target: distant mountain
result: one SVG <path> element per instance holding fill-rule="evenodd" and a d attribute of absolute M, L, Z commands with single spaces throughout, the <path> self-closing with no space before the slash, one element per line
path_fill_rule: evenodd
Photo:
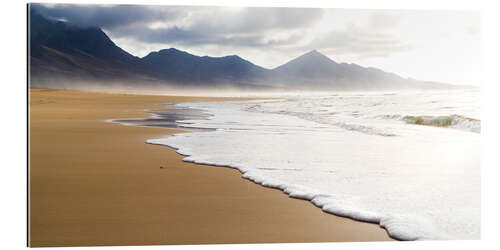
<path fill-rule="evenodd" d="M 156 52 L 152 52 L 141 59 L 142 66 L 154 72 L 154 76 L 158 78 L 174 82 L 181 82 L 198 85 L 220 83 L 238 85 L 252 84 L 261 79 L 267 74 L 267 70 L 248 61 L 243 59 L 236 55 L 221 57 L 196 56 L 183 51 L 178 50 L 174 48 L 170 48 Z"/>
<path fill-rule="evenodd" d="M 448 86 L 444 84 L 434 83 L 419 81 L 403 78 L 393 73 L 388 73 L 376 68 L 364 67 L 354 64 L 342 63 L 338 63 L 317 51 L 313 50 L 271 70 L 269 81 L 280 86 L 298 89 L 321 89 L 344 90 L 369 90 L 392 89 L 425 88 L 431 87 L 440 88 Z"/>
<path fill-rule="evenodd" d="M 277 67 L 273 70 L 277 75 L 282 76 L 289 76 L 295 78 L 306 78 L 304 79 L 313 78 L 325 78 L 330 77 L 330 73 L 332 69 L 334 70 L 338 67 L 337 63 L 324 55 L 315 50 L 313 50 L 290 61 L 282 65 Z"/>
<path fill-rule="evenodd" d="M 172 48 L 150 53 L 143 58 L 135 57 L 119 47 L 98 27 L 79 27 L 70 23 L 48 19 L 32 11 L 29 16 L 30 62 L 30 86 L 39 87 L 64 88 L 81 88 L 87 86 L 100 86 L 134 88 L 185 87 L 198 87 L 209 89 L 228 87 L 246 89 L 275 89 L 286 90 L 299 89 L 322 90 L 372 90 L 418 88 L 434 88 L 451 87 L 448 85 L 407 79 L 375 68 L 367 68 L 354 64 L 338 63 L 315 50 L 298 57 L 274 69 L 266 69 L 256 65 L 236 55 L 220 57 L 197 56 Z"/>

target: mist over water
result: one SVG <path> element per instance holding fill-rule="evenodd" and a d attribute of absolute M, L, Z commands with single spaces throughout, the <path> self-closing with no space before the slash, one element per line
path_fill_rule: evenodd
<path fill-rule="evenodd" d="M 378 223 L 385 228 L 392 237 L 405 240 L 426 239 L 478 239 L 480 235 L 480 138 L 479 90 L 457 90 L 393 93 L 341 93 L 322 95 L 297 95 L 275 100 L 257 101 L 190 103 L 176 104 L 182 108 L 191 108 L 208 113 L 208 117 L 175 121 L 180 126 L 190 128 L 213 129 L 208 131 L 178 134 L 167 138 L 151 139 L 148 143 L 165 145 L 176 148 L 178 152 L 186 156 L 185 161 L 236 168 L 242 172 L 244 177 L 262 185 L 281 189 L 293 197 L 309 200 L 324 211 L 360 220 Z M 431 119 L 446 120 L 437 123 Z M 407 117 L 422 117 L 413 120 Z"/>

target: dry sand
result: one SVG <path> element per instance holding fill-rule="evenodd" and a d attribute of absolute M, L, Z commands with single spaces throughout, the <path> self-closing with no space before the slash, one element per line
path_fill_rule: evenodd
<path fill-rule="evenodd" d="M 224 98 L 210 98 L 93 93 L 72 91 L 30 89 L 30 229 L 30 246 L 79 246 L 112 245 L 248 243 L 305 242 L 360 241 L 374 241 L 391 240 L 379 225 L 359 222 L 325 213 L 307 201 L 290 198 L 279 190 L 262 187 L 242 178 L 240 173 L 234 169 L 198 165 L 182 162 L 182 157 L 171 148 L 146 144 L 146 139 L 163 137 L 181 131 L 172 129 L 124 126 L 119 124 L 105 122 L 106 119 L 147 116 L 133 111 L 160 108 L 157 104 L 172 102 L 222 100 Z"/>

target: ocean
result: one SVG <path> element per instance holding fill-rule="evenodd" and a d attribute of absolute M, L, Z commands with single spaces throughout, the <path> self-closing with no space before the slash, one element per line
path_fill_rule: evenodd
<path fill-rule="evenodd" d="M 172 147 L 185 157 L 185 161 L 208 165 L 229 167 L 238 169 L 243 177 L 264 186 L 281 189 L 291 197 L 307 200 L 326 212 L 359 220 L 381 224 L 393 238 L 404 240 L 461 239 L 480 239 L 480 138 L 481 126 L 479 90 L 470 89 L 444 91 L 392 92 L 347 92 L 304 94 L 288 94 L 269 100 L 179 103 L 171 105 L 187 112 L 187 116 L 176 116 L 175 126 L 192 129 L 191 133 L 176 134 L 165 138 L 149 139 L 148 143 Z M 162 120 L 169 115 L 164 110 L 148 112 L 156 115 L 152 119 Z"/>

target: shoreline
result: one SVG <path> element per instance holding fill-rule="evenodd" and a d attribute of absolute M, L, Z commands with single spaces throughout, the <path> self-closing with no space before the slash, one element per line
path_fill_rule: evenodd
<path fill-rule="evenodd" d="M 162 138 L 153 138 L 146 141 L 147 144 L 165 147 L 173 150 L 180 155 L 184 157 L 182 161 L 198 165 L 217 167 L 221 167 L 236 170 L 241 174 L 240 177 L 246 180 L 263 187 L 278 190 L 292 199 L 304 200 L 311 203 L 325 213 L 359 222 L 367 223 L 376 225 L 385 230 L 391 239 L 399 241 L 405 241 L 404 239 L 398 238 L 390 234 L 388 230 L 378 221 L 367 219 L 362 219 L 354 218 L 348 215 L 338 214 L 324 209 L 325 205 L 316 204 L 314 201 L 315 196 L 303 195 L 297 195 L 294 191 L 280 185 L 269 184 L 257 180 L 253 178 L 244 176 L 245 172 L 240 168 L 234 166 L 221 164 L 198 162 L 195 160 L 185 160 L 184 158 L 193 156 L 193 154 L 183 153 L 181 148 L 156 142 L 154 141 L 164 139 Z M 120 122 L 119 119 L 108 120 L 108 122 L 118 123 L 122 125 L 128 126 L 151 127 L 158 127 L 155 125 L 151 125 L 147 126 L 139 124 L 132 124 L 128 122 L 133 119 L 128 119 L 124 122 Z M 185 128 L 178 126 L 176 122 L 168 122 L 182 132 L 171 134 L 173 135 L 183 133 L 192 133 L 194 129 L 202 129 L 200 128 Z M 151 112 L 146 112 L 151 115 L 150 118 L 137 118 L 136 122 L 139 122 L 153 118 L 159 118 L 158 115 Z M 181 110 L 175 106 L 176 103 L 172 103 L 168 105 L 169 109 L 174 109 Z M 217 129 L 207 129 L 207 132 L 214 131 Z M 179 120 L 188 120 L 188 118 L 184 117 Z M 206 119 L 205 117 L 200 119 Z M 171 128 L 169 125 L 167 128 Z"/>
<path fill-rule="evenodd" d="M 131 111 L 158 108 L 158 104 L 176 102 L 222 100 L 241 100 L 241 98 L 215 98 L 96 93 L 78 91 L 30 89 L 30 228 L 30 246 L 91 246 L 248 243 L 261 243 L 383 241 L 392 240 L 378 224 L 361 222 L 323 212 L 311 203 L 298 199 L 292 199 L 280 190 L 261 186 L 242 178 L 238 170 L 225 167 L 220 168 L 185 162 L 174 149 L 144 143 L 148 139 L 163 137 L 176 133 L 189 131 L 167 128 L 125 126 L 104 121 L 108 119 L 147 118 L 150 114 Z"/>

